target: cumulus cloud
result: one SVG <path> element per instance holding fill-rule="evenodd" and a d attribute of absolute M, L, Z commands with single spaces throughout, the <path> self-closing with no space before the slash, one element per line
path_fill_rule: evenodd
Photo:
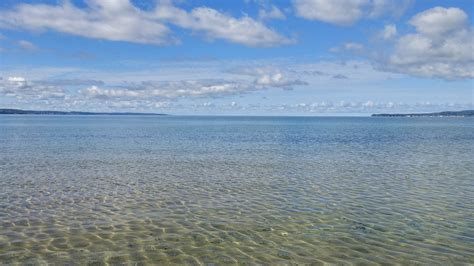
<path fill-rule="evenodd" d="M 18 99 L 29 99 L 33 100 L 38 99 L 65 98 L 65 92 L 61 87 L 37 84 L 33 82 L 29 82 L 23 77 L 9 77 L 5 79 L 0 78 L 0 95 L 4 95 L 10 97 L 14 97 Z"/>
<path fill-rule="evenodd" d="M 284 76 L 281 72 L 277 71 L 278 72 L 270 73 L 263 73 L 261 74 L 255 79 L 254 84 L 261 86 L 272 87 L 281 87 L 287 89 L 292 89 L 293 86 L 303 85 L 307 85 L 307 83 L 299 79 L 289 79 Z"/>
<path fill-rule="evenodd" d="M 0 28 L 18 28 L 35 31 L 43 31 L 52 30 L 64 33 L 91 38 L 103 39 L 113 41 L 124 41 L 138 43 L 162 45 L 177 42 L 176 38 L 170 37 L 171 32 L 167 24 L 172 24 L 187 29 L 204 33 L 209 39 L 222 39 L 232 42 L 250 46 L 272 46 L 291 43 L 294 41 L 281 35 L 263 24 L 247 16 L 236 18 L 211 8 L 201 7 L 188 11 L 174 6 L 168 1 L 159 2 L 153 10 L 146 11 L 136 7 L 128 0 L 107 1 L 103 0 L 88 0 L 86 8 L 80 8 L 67 1 L 59 5 L 35 4 L 20 4 L 10 10 L 0 12 Z"/>
<path fill-rule="evenodd" d="M 413 2 L 413 0 L 372 0 L 371 3 L 370 9 L 368 12 L 368 17 L 371 18 L 377 18 L 386 14 L 389 14 L 395 17 L 398 17 L 402 15 Z"/>
<path fill-rule="evenodd" d="M 422 77 L 436 77 L 448 79 L 470 78 L 474 77 L 473 29 L 468 26 L 468 16 L 464 11 L 458 8 L 451 8 L 435 7 L 422 12 L 414 16 L 409 22 L 416 29 L 415 33 L 408 34 L 404 35 L 397 39 L 394 50 L 388 59 L 387 66 L 390 70 L 396 71 Z"/>
<path fill-rule="evenodd" d="M 36 31 L 41 31 L 52 30 L 85 37 L 102 39 L 114 41 L 126 41 L 139 43 L 158 44 L 169 43 L 169 30 L 164 24 L 154 19 L 146 12 L 140 10 L 133 6 L 128 0 L 111 1 L 89 0 L 87 8 L 81 9 L 66 1 L 59 5 L 35 4 L 22 4 L 18 5 L 12 10 L 0 12 L 0 27 L 7 28 L 19 28 Z"/>
<path fill-rule="evenodd" d="M 269 87 L 282 88 L 287 90 L 291 90 L 295 86 L 301 86 L 308 85 L 308 83 L 295 76 L 290 74 L 291 71 L 283 71 L 282 69 L 273 67 L 246 67 L 232 70 L 231 73 L 241 75 L 245 75 L 254 78 L 253 85 L 259 87 Z"/>
<path fill-rule="evenodd" d="M 91 86 L 80 91 L 81 94 L 89 98 L 102 99 L 160 99 L 176 99 L 186 97 L 214 97 L 227 95 L 247 92 L 250 90 L 255 89 L 244 83 L 228 81 L 208 80 L 189 80 L 187 81 L 165 82 L 157 82 L 149 81 L 138 83 L 128 83 L 111 88 L 107 88 L 95 86 Z"/>
<path fill-rule="evenodd" d="M 171 76 L 169 80 L 123 81 L 109 76 L 106 82 L 89 78 L 93 76 L 104 76 L 105 73 L 87 72 L 84 77 L 68 79 L 57 79 L 45 78 L 31 81 L 19 76 L 11 76 L 4 79 L 0 78 L 0 96 L 13 99 L 15 103 L 33 107 L 38 106 L 70 109 L 93 110 L 104 108 L 134 108 L 143 109 L 164 108 L 164 103 L 184 101 L 193 102 L 202 99 L 220 99 L 226 97 L 246 94 L 258 91 L 273 89 L 289 89 L 297 85 L 306 85 L 306 83 L 278 69 L 265 67 L 257 68 L 246 67 L 246 71 L 238 73 L 222 73 L 223 79 L 204 78 L 200 79 L 183 79 L 173 80 Z M 207 76 L 215 76 L 214 71 Z M 66 77 L 68 75 L 55 75 Z M 152 76 L 141 76 L 143 78 Z"/>
<path fill-rule="evenodd" d="M 294 41 L 285 37 L 270 29 L 260 22 L 253 19 L 247 16 L 244 16 L 238 19 L 225 14 L 221 13 L 214 9 L 203 7 L 195 8 L 189 12 L 185 10 L 176 7 L 168 3 L 162 2 L 155 11 L 155 15 L 161 19 L 168 21 L 183 28 L 203 32 L 208 38 L 213 39 L 218 38 L 249 46 L 272 46 L 293 43 Z"/>
<path fill-rule="evenodd" d="M 255 78 L 253 81 L 244 79 L 222 80 L 196 80 L 162 81 L 128 82 L 114 86 L 98 86 L 94 85 L 84 89 L 80 90 L 81 94 L 89 98 L 100 99 L 161 99 L 176 100 L 180 98 L 195 98 L 220 97 L 230 95 L 249 93 L 249 92 L 271 88 L 276 88 L 291 89 L 295 86 L 300 85 L 307 85 L 307 83 L 298 79 L 291 79 L 285 76 L 281 71 L 262 68 L 258 68 L 251 71 L 250 70 L 241 72 L 240 75 L 249 75 Z"/>
<path fill-rule="evenodd" d="M 451 8 L 435 7 L 422 12 L 416 15 L 411 19 L 409 23 L 415 27 L 419 33 L 430 36 L 436 37 L 458 31 L 466 26 L 468 19 L 467 14 L 462 10 L 458 8 Z"/>
<path fill-rule="evenodd" d="M 286 17 L 285 15 L 280 9 L 273 5 L 269 6 L 271 7 L 262 7 L 259 11 L 258 17 L 263 20 L 278 19 L 285 19 Z"/>
<path fill-rule="evenodd" d="M 349 25 L 360 19 L 363 15 L 363 7 L 370 2 L 367 0 L 295 0 L 294 5 L 297 15 L 304 18 L 312 20 L 318 20 L 334 24 L 343 25 Z"/>
<path fill-rule="evenodd" d="M 391 14 L 396 16 L 400 16 L 412 2 L 411 0 L 294 0 L 294 7 L 297 15 L 305 19 L 322 21 L 328 23 L 345 26 L 350 25 L 363 18 L 376 18 L 386 14 Z"/>

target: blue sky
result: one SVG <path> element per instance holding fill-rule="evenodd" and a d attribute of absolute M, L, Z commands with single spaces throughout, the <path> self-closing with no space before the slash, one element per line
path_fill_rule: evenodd
<path fill-rule="evenodd" d="M 3 0 L 0 5 L 0 107 L 11 108 L 65 110 L 161 112 L 175 114 L 325 115 L 368 114 L 375 112 L 422 112 L 473 108 L 474 57 L 473 52 L 473 6 L 471 1 L 351 0 L 305 0 L 283 1 L 258 0 L 230 1 L 147 1 L 143 0 L 27 1 Z"/>

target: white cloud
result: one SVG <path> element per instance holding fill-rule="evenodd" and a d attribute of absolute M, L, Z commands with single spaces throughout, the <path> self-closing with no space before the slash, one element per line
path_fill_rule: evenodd
<path fill-rule="evenodd" d="M 370 2 L 367 0 L 295 0 L 294 5 L 297 15 L 310 20 L 318 20 L 334 24 L 343 25 L 349 25 L 360 19 L 363 15 L 363 8 Z"/>
<path fill-rule="evenodd" d="M 281 88 L 285 89 L 290 90 L 295 86 L 301 86 L 308 85 L 306 82 L 291 74 L 287 71 L 283 71 L 282 69 L 273 67 L 245 67 L 232 70 L 231 72 L 240 75 L 245 75 L 254 78 L 253 85 L 260 87 L 270 87 Z"/>
<path fill-rule="evenodd" d="M 352 51 L 359 51 L 364 49 L 364 46 L 361 44 L 360 43 L 348 42 L 349 43 L 345 43 L 343 47 L 344 47 L 345 50 Z"/>
<path fill-rule="evenodd" d="M 88 0 L 86 8 L 80 8 L 66 1 L 59 5 L 35 4 L 21 4 L 10 10 L 0 12 L 0 28 L 17 28 L 35 31 L 44 31 L 51 30 L 91 38 L 103 39 L 113 41 L 124 41 L 138 43 L 162 45 L 177 42 L 176 38 L 170 37 L 171 31 L 166 24 L 173 24 L 182 28 L 201 32 L 211 39 L 221 39 L 249 46 L 272 46 L 292 43 L 293 41 L 266 27 L 263 23 L 246 16 L 235 18 L 211 8 L 199 7 L 189 11 L 176 7 L 166 1 L 159 2 L 155 9 L 147 11 L 139 9 L 128 0 L 107 1 L 103 0 Z"/>
<path fill-rule="evenodd" d="M 273 46 L 292 43 L 294 41 L 282 36 L 276 32 L 270 29 L 263 24 L 247 16 L 244 16 L 238 19 L 225 14 L 221 13 L 214 9 L 203 7 L 196 8 L 188 12 L 166 3 L 161 3 L 156 9 L 155 14 L 160 18 L 186 29 L 195 30 L 204 33 L 208 38 L 213 39 L 218 38 L 249 46 Z"/>
<path fill-rule="evenodd" d="M 0 95 L 4 95 L 9 97 L 13 97 L 19 99 L 42 99 L 61 98 L 65 98 L 65 91 L 61 88 L 55 86 L 41 85 L 36 84 L 32 82 L 28 82 L 25 78 L 16 76 L 17 77 L 9 77 L 5 79 L 0 78 Z"/>
<path fill-rule="evenodd" d="M 75 78 L 77 79 L 57 79 L 43 80 L 35 81 L 35 84 L 45 85 L 54 86 L 90 86 L 94 85 L 99 86 L 106 84 L 104 82 L 100 80 L 83 79 L 79 79 Z"/>
<path fill-rule="evenodd" d="M 397 28 L 395 24 L 388 24 L 390 25 L 385 25 L 384 29 L 379 33 L 379 38 L 383 39 L 384 40 L 389 40 L 394 38 L 397 34 Z"/>
<path fill-rule="evenodd" d="M 362 52 L 365 48 L 363 44 L 358 43 L 354 42 L 346 42 L 348 43 L 344 43 L 342 46 L 338 46 L 330 48 L 329 51 L 335 53 L 340 52 L 344 52 L 358 53 Z"/>
<path fill-rule="evenodd" d="M 467 22 L 468 18 L 463 10 L 456 8 L 449 8 L 435 7 L 416 15 L 408 22 L 416 28 L 416 32 L 401 36 L 396 42 L 394 51 L 389 58 L 387 64 L 389 70 L 396 71 L 422 77 L 436 77 L 448 79 L 470 78 L 474 78 L 473 30 L 468 26 Z"/>
<path fill-rule="evenodd" d="M 102 99 L 171 99 L 175 100 L 179 98 L 188 97 L 215 97 L 240 93 L 244 93 L 256 89 L 244 83 L 228 81 L 206 80 L 187 80 L 189 81 L 165 82 L 156 82 L 150 81 L 138 83 L 129 83 L 111 88 L 107 88 L 95 86 L 91 86 L 80 91 L 81 94 L 89 98 Z"/>
<path fill-rule="evenodd" d="M 281 72 L 277 72 L 273 73 L 263 74 L 257 78 L 254 82 L 257 85 L 272 87 L 281 87 L 285 88 L 290 89 L 294 86 L 303 85 L 307 85 L 307 83 L 298 79 L 289 79 L 285 77 L 284 76 Z"/>
<path fill-rule="evenodd" d="M 434 105 L 407 106 L 398 104 L 403 98 L 393 92 L 401 90 L 408 95 L 414 95 L 412 100 L 422 100 L 426 91 L 419 87 L 405 88 L 396 88 L 400 80 L 406 80 L 406 75 L 375 69 L 373 64 L 366 60 L 323 61 L 310 59 L 303 62 L 299 60 L 276 58 L 278 59 L 249 61 L 243 60 L 210 61 L 189 63 L 173 62 L 142 65 L 137 69 L 138 63 L 131 68 L 124 68 L 117 62 L 118 69 L 111 70 L 97 69 L 48 69 L 30 67 L 2 70 L 0 76 L 7 77 L 30 77 L 26 80 L 22 78 L 0 79 L 0 98 L 11 107 L 35 109 L 52 109 L 102 111 L 111 110 L 144 111 L 174 113 L 189 113 L 201 108 L 202 114 L 223 113 L 230 109 L 229 102 L 236 101 L 240 110 L 253 114 L 278 110 L 288 114 L 292 112 L 302 113 L 369 112 L 393 106 L 392 111 L 397 112 L 408 110 L 418 111 L 429 110 L 433 111 L 463 109 L 457 105 L 444 108 Z M 461 86 L 459 93 L 468 97 L 448 96 L 446 101 L 458 102 L 471 101 L 470 93 Z M 443 100 L 432 95 L 425 98 L 434 102 Z M 293 87 L 299 91 L 293 93 L 283 91 Z M 379 101 L 388 101 L 384 107 Z M 454 87 L 458 89 L 458 83 L 451 83 Z M 347 99 L 348 93 L 354 95 Z M 433 92 L 440 92 L 436 87 Z M 307 83 L 312 86 L 301 86 Z"/>
<path fill-rule="evenodd" d="M 450 8 L 436 7 L 427 10 L 416 15 L 408 22 L 415 27 L 419 33 L 429 36 L 437 37 L 442 35 L 447 34 L 458 31 L 463 28 L 467 25 L 468 17 L 466 13 L 462 10 L 458 8 Z"/>
<path fill-rule="evenodd" d="M 263 20 L 278 19 L 285 19 L 286 17 L 285 15 L 280 9 L 273 5 L 267 8 L 263 7 L 259 10 L 259 12 L 258 17 Z"/>
<path fill-rule="evenodd" d="M 26 51 L 33 52 L 38 50 L 39 48 L 32 43 L 25 40 L 21 40 L 17 43 L 20 48 Z"/>
<path fill-rule="evenodd" d="M 327 88 L 329 87 L 336 88 L 340 87 L 342 83 L 354 85 L 359 84 L 365 84 L 378 83 L 394 79 L 400 79 L 404 75 L 387 72 L 374 68 L 374 66 L 371 62 L 364 60 L 349 60 L 345 61 L 320 61 L 312 63 L 300 64 L 293 65 L 291 69 L 295 72 L 301 74 L 305 81 L 309 83 L 311 88 Z"/>
<path fill-rule="evenodd" d="M 301 102 L 295 101 L 291 101 L 288 103 L 275 103 L 271 104 L 259 103 L 248 103 L 237 101 L 222 101 L 218 103 L 205 101 L 201 102 L 190 103 L 185 106 L 195 114 L 214 114 L 218 112 L 222 114 L 228 113 L 251 114 L 255 114 L 255 112 L 262 112 L 270 114 L 309 114 L 313 115 L 318 114 L 323 115 L 346 114 L 350 113 L 352 114 L 393 113 L 434 112 L 438 111 L 471 109 L 473 104 L 461 103 L 435 103 L 428 101 L 411 102 L 389 101 L 364 100 L 356 101 L 347 99 L 338 101 L 306 101 Z M 186 107 L 181 104 L 171 101 L 128 100 L 105 101 L 98 110 L 94 105 L 88 105 L 92 101 L 89 99 L 86 101 L 77 101 L 68 103 L 64 108 L 67 109 L 73 109 L 87 105 L 90 110 L 101 111 L 121 111 L 125 110 L 134 111 L 149 111 L 154 112 L 158 109 L 164 112 L 179 112 L 180 109 Z"/>
<path fill-rule="evenodd" d="M 395 17 L 398 17 L 402 15 L 406 10 L 413 2 L 413 0 L 372 0 L 371 3 L 371 8 L 369 11 L 368 17 L 371 18 L 377 18 L 382 16 L 386 14 L 389 14 Z"/>
<path fill-rule="evenodd" d="M 246 79 L 212 80 L 196 80 L 162 81 L 127 82 L 118 85 L 98 86 L 94 85 L 80 91 L 81 94 L 89 98 L 102 99 L 165 99 L 176 100 L 180 98 L 195 98 L 220 97 L 230 95 L 249 93 L 249 92 L 271 88 L 275 88 L 292 89 L 293 86 L 303 85 L 307 85 L 307 83 L 298 79 L 291 79 L 285 76 L 281 71 L 262 68 L 256 68 L 256 69 L 240 72 L 240 75 L 248 75 L 255 78 L 253 81 Z"/>
<path fill-rule="evenodd" d="M 363 18 L 377 18 L 387 14 L 397 17 L 403 14 L 413 0 L 294 0 L 294 7 L 297 15 L 305 19 L 322 21 L 328 23 L 345 26 L 350 25 Z"/>
<path fill-rule="evenodd" d="M 157 108 L 156 103 L 186 101 L 196 101 L 200 99 L 217 99 L 271 89 L 290 89 L 294 86 L 307 84 L 299 79 L 289 76 L 289 74 L 274 68 L 263 67 L 259 68 L 246 67 L 247 72 L 243 71 L 238 73 L 218 72 L 208 69 L 207 62 L 202 70 L 198 70 L 202 79 L 193 79 L 182 72 L 175 81 L 173 76 L 168 76 L 169 80 L 159 80 L 141 81 L 135 77 L 134 81 L 122 81 L 124 76 L 132 76 L 141 78 L 157 76 L 157 71 L 143 74 L 130 72 L 112 73 L 92 71 L 76 72 L 71 73 L 78 78 L 69 78 L 69 69 L 65 69 L 64 73 L 58 72 L 52 76 L 47 73 L 37 80 L 30 81 L 20 76 L 14 76 L 4 79 L 0 79 L 0 96 L 6 96 L 6 99 L 13 99 L 14 103 L 30 106 L 54 106 L 60 108 L 92 110 L 108 107 L 113 108 Z M 220 75 L 223 79 L 205 78 Z M 105 81 L 92 79 L 98 76 L 103 77 Z M 175 73 L 181 71 L 172 66 L 171 70 Z M 28 72 L 38 77 L 31 68 Z M 25 72 L 20 70 L 19 74 Z M 166 75 L 164 71 L 161 75 Z M 53 77 L 63 77 L 58 79 Z"/>
<path fill-rule="evenodd" d="M 423 112 L 432 112 L 450 110 L 459 110 L 472 108 L 472 104 L 446 103 L 432 103 L 428 101 L 424 101 L 412 103 L 408 103 L 393 101 L 380 101 L 370 100 L 362 101 L 342 100 L 337 102 L 330 101 L 310 102 L 301 102 L 293 104 L 288 104 L 272 105 L 268 107 L 273 111 L 283 111 L 286 113 L 298 112 L 299 113 L 319 113 L 323 114 L 346 113 L 353 113 L 368 114 L 385 112 L 390 113 L 400 113 Z M 265 106 L 261 106 L 260 108 L 265 108 Z"/>
<path fill-rule="evenodd" d="M 128 0 L 112 1 L 89 0 L 87 9 L 81 9 L 66 1 L 59 5 L 33 4 L 21 4 L 15 7 L 13 10 L 0 12 L 0 27 L 7 28 L 19 28 L 36 31 L 41 31 L 52 30 L 85 37 L 102 39 L 114 41 L 126 41 L 139 43 L 158 44 L 168 43 L 170 41 L 168 37 L 169 29 L 162 23 L 152 18 L 148 13 L 138 9 L 131 4 Z"/>

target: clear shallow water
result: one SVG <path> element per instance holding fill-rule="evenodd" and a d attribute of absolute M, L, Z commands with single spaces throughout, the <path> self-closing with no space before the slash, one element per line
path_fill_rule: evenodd
<path fill-rule="evenodd" d="M 67 116 L 0 116 L 0 260 L 2 264 L 33 263 L 115 264 L 119 263 L 168 264 L 172 263 L 207 264 L 255 263 L 259 264 L 324 263 L 474 264 L 474 119 L 464 118 L 298 118 Z"/>

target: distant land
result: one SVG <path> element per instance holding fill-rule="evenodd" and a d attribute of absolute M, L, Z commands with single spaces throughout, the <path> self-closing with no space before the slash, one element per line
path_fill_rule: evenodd
<path fill-rule="evenodd" d="M 124 112 L 90 112 L 68 111 L 55 111 L 33 110 L 10 109 L 9 109 L 0 109 L 0 114 L 4 114 L 33 115 L 144 115 L 163 116 L 167 114 L 151 113 L 146 113 Z"/>
<path fill-rule="evenodd" d="M 397 113 L 391 114 L 383 114 L 385 113 L 379 114 L 372 114 L 372 117 L 473 117 L 474 115 L 474 110 L 464 110 L 462 111 L 449 111 L 430 113 L 415 113 L 401 114 Z"/>

